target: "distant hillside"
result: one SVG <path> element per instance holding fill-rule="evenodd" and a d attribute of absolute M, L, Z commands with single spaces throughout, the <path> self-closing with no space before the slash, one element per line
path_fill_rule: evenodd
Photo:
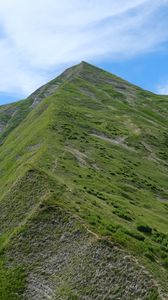
<path fill-rule="evenodd" d="M 160 96 L 141 89 L 120 78 L 82 61 L 79 65 L 69 68 L 59 76 L 36 91 L 25 100 L 0 107 L 0 282 L 0 299 L 4 300 L 91 299 L 122 299 L 126 300 L 137 299 L 151 300 L 158 299 L 168 299 L 168 153 L 168 96 Z"/>

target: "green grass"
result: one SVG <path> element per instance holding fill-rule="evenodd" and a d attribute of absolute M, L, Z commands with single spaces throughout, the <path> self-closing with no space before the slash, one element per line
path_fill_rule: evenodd
<path fill-rule="evenodd" d="M 0 164 L 1 176 L 0 180 L 1 192 L 0 202 L 1 220 L 3 230 L 2 245 L 16 229 L 32 211 L 47 189 L 50 195 L 50 204 L 54 205 L 58 204 L 78 216 L 94 231 L 103 236 L 107 236 L 111 240 L 116 242 L 138 257 L 165 289 L 168 278 L 168 194 L 167 186 L 168 178 L 167 168 L 168 164 L 167 158 L 168 124 L 166 117 L 168 106 L 167 97 L 156 95 L 142 90 L 114 76 L 84 63 L 83 69 L 77 73 L 72 69 L 71 79 L 59 79 L 61 84 L 58 90 L 51 96 L 43 100 L 34 108 L 30 110 L 28 102 L 21 101 L 19 105 L 20 109 L 15 118 L 9 120 L 10 127 L 2 132 L 3 144 L 0 149 Z M 2 107 L 0 111 L 2 121 L 7 122 L 8 118 Z M 32 179 L 25 176 L 30 169 L 35 175 Z M 18 284 L 12 281 L 13 287 Z M 119 86 L 125 86 L 122 91 Z M 15 209 L 11 208 L 13 202 Z M 119 141 L 118 145 L 113 141 Z M 144 227 L 150 229 L 145 231 Z"/>
<path fill-rule="evenodd" d="M 26 279 L 24 268 L 21 267 L 9 268 L 6 267 L 4 262 L 1 259 L 0 264 L 0 299 L 7 300 L 17 300 L 22 299 L 22 296 L 21 296 L 24 290 L 25 284 L 25 277 Z"/>

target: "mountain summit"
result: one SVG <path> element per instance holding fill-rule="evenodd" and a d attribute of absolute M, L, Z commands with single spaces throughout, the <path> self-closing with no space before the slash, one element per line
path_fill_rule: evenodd
<path fill-rule="evenodd" d="M 168 131 L 168 97 L 152 94 L 120 78 L 87 63 L 83 62 L 68 69 L 55 79 L 40 88 L 24 100 L 0 107 L 0 262 L 0 300 L 91 299 L 154 299 L 168 299 L 168 192 L 167 187 L 168 155 L 167 151 Z"/>

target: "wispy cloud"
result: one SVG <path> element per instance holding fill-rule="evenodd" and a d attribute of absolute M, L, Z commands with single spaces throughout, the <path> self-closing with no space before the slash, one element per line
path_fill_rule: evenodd
<path fill-rule="evenodd" d="M 141 0 L 79 0 L 64 0 L 60 1 L 54 0 L 31 0 L 27 1 L 19 0 L 0 0 L 0 67 L 1 71 L 0 80 L 0 91 L 5 92 L 16 91 L 21 94 L 26 95 L 48 79 L 48 74 L 61 71 L 64 66 L 84 60 L 95 60 L 101 57 L 105 58 L 109 56 L 111 60 L 116 60 L 125 59 L 141 53 L 145 53 L 154 50 L 164 42 L 168 40 L 167 19 L 164 15 L 164 8 L 168 6 L 168 0 L 157 1 Z"/>
<path fill-rule="evenodd" d="M 158 85 L 157 89 L 156 90 L 157 93 L 161 95 L 168 95 L 168 80 L 166 83 Z"/>

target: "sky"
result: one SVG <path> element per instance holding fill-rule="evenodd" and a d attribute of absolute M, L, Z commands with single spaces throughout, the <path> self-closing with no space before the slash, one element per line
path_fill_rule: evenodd
<path fill-rule="evenodd" d="M 168 0 L 73 0 L 27 0 L 0 0 L 0 104 L 8 103 L 25 98 L 41 85 L 54 78 L 66 68 L 72 65 L 85 61 L 94 64 L 131 82 L 153 92 L 163 94 L 168 94 Z"/>

